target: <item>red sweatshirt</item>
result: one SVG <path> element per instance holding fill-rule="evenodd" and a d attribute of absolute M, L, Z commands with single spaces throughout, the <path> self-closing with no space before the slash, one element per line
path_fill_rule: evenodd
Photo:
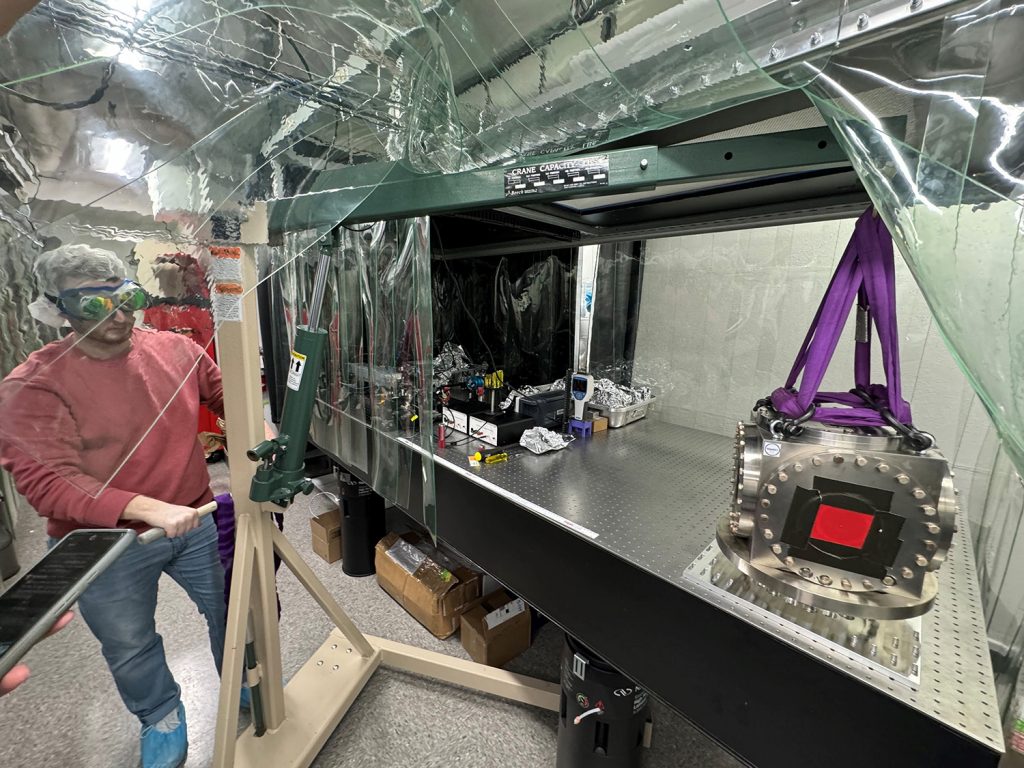
<path fill-rule="evenodd" d="M 128 502 L 139 494 L 177 505 L 198 506 L 212 499 L 207 468 L 195 428 L 200 403 L 223 415 L 221 371 L 203 349 L 184 336 L 135 328 L 131 351 L 110 360 L 91 359 L 74 347 L 74 333 L 37 351 L 0 383 L 0 466 L 12 473 L 18 489 L 41 516 L 48 518 L 47 533 L 57 538 L 76 528 L 147 527 L 119 520 Z"/>

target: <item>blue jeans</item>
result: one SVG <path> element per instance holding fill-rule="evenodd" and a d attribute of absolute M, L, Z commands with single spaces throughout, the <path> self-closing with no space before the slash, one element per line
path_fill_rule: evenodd
<path fill-rule="evenodd" d="M 184 536 L 171 539 L 163 538 L 145 545 L 133 542 L 116 562 L 92 583 L 77 602 L 80 612 L 99 643 L 126 707 L 145 725 L 154 725 L 178 707 L 180 691 L 167 665 L 161 636 L 156 632 L 155 617 L 158 583 L 161 573 L 166 572 L 184 589 L 207 621 L 211 647 L 217 670 L 221 670 L 225 640 L 226 608 L 224 598 L 224 573 L 218 557 L 217 533 L 213 515 L 203 517 L 199 526 Z"/>

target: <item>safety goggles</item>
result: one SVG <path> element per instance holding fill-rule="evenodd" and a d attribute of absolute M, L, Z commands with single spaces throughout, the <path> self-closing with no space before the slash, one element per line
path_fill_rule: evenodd
<path fill-rule="evenodd" d="M 56 299 L 56 306 L 64 314 L 83 320 L 102 320 L 120 309 L 128 312 L 132 312 L 149 307 L 150 297 L 142 287 L 133 281 L 125 280 L 120 285 L 112 286 L 76 288 L 62 291 Z"/>

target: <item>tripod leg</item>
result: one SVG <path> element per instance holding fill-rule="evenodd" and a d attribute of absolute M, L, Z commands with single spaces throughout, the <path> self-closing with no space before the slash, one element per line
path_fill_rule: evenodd
<path fill-rule="evenodd" d="M 302 558 L 283 534 L 271 525 L 274 546 L 282 560 L 354 647 L 365 659 L 374 654 L 374 649 Z"/>

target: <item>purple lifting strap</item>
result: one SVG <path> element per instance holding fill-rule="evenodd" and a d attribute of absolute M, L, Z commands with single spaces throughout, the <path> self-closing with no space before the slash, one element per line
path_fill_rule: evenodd
<path fill-rule="evenodd" d="M 887 424 L 878 412 L 856 395 L 849 393 L 818 391 L 855 301 L 866 309 L 876 329 L 881 349 L 886 385 L 871 384 L 871 347 L 870 332 L 865 340 L 858 340 L 855 351 L 855 384 L 878 403 L 887 407 L 898 421 L 908 425 L 911 421 L 910 405 L 902 398 L 899 352 L 899 342 L 895 302 L 895 272 L 892 239 L 883 221 L 869 208 L 858 220 L 853 234 L 813 320 L 784 387 L 773 391 L 771 398 L 774 408 L 788 418 L 800 418 L 814 405 L 814 419 L 825 424 L 840 426 L 871 426 Z M 794 388 L 802 370 L 799 390 Z M 821 407 L 825 403 L 844 407 Z"/>
<path fill-rule="evenodd" d="M 225 604 L 229 604 L 231 582 L 235 549 L 235 533 L 236 529 L 233 497 L 228 493 L 215 496 L 217 507 L 213 513 L 218 533 L 218 555 L 225 573 Z M 279 529 L 283 531 L 283 514 L 274 513 L 274 519 Z M 274 564 L 275 574 L 280 565 L 280 559 L 275 550 L 274 555 Z M 278 597 L 278 617 L 281 611 L 280 602 Z"/>

